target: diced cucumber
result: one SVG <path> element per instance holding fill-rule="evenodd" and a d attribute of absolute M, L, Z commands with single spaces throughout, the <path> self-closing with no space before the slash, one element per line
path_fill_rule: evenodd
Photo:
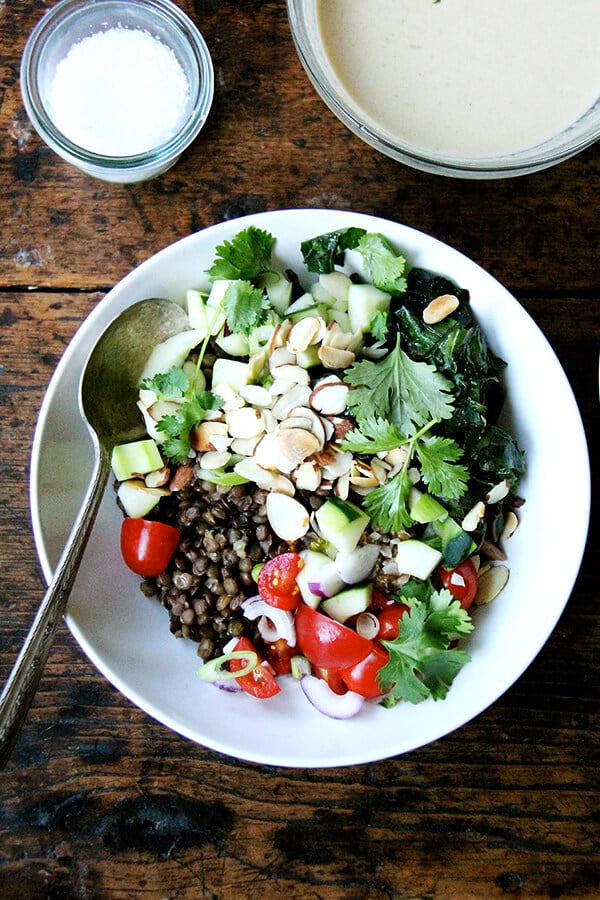
<path fill-rule="evenodd" d="M 303 600 L 314 609 L 318 607 L 321 601 L 322 597 L 312 592 L 307 583 L 317 580 L 322 569 L 331 563 L 331 559 L 327 555 L 313 550 L 308 549 L 300 553 L 304 561 L 304 565 L 296 577 L 296 581 L 301 593 Z"/>
<path fill-rule="evenodd" d="M 441 539 L 442 563 L 445 568 L 453 568 L 476 551 L 476 545 L 470 535 L 462 529 L 455 520 L 448 516 L 446 519 L 439 520 L 433 523 L 435 530 Z"/>
<path fill-rule="evenodd" d="M 299 297 L 296 301 L 289 305 L 286 311 L 286 316 L 291 316 L 294 314 L 307 309 L 315 309 L 317 305 L 313 296 L 310 292 L 306 292 Z"/>
<path fill-rule="evenodd" d="M 410 495 L 409 504 L 410 513 L 413 521 L 424 524 L 436 521 L 447 517 L 449 512 L 433 497 L 427 493 L 423 493 L 416 488 L 413 488 Z"/>
<path fill-rule="evenodd" d="M 306 369 L 319 365 L 321 361 L 318 355 L 318 346 L 314 345 L 310 345 L 306 350 L 297 352 L 296 355 L 296 363 Z"/>
<path fill-rule="evenodd" d="M 251 355 L 255 354 L 268 346 L 273 336 L 275 329 L 275 324 L 265 324 L 255 328 L 254 328 L 248 337 L 248 354 Z"/>
<path fill-rule="evenodd" d="M 348 290 L 348 312 L 350 319 L 352 331 L 362 330 L 367 331 L 375 313 L 379 311 L 387 312 L 390 306 L 391 298 L 390 294 L 381 290 L 370 284 L 356 284 L 352 283 Z"/>
<path fill-rule="evenodd" d="M 370 583 L 366 585 L 349 588 L 322 602 L 320 608 L 338 622 L 343 623 L 350 618 L 363 612 L 369 607 L 371 600 L 373 585 Z"/>
<path fill-rule="evenodd" d="M 355 549 L 362 534 L 370 521 L 368 516 L 359 507 L 348 501 L 333 497 L 325 502 L 314 514 L 322 537 L 343 553 L 350 553 Z"/>
<path fill-rule="evenodd" d="M 140 381 L 151 378 L 158 373 L 166 373 L 173 367 L 181 367 L 191 351 L 203 341 L 206 335 L 206 330 L 192 329 L 174 335 L 154 347 L 145 365 L 140 377 Z"/>
<path fill-rule="evenodd" d="M 423 580 L 427 579 L 442 559 L 442 552 L 419 540 L 409 539 L 399 543 L 397 547 L 396 560 L 400 573 L 410 575 Z"/>
<path fill-rule="evenodd" d="M 226 317 L 223 308 L 223 302 L 225 294 L 232 280 L 224 279 L 217 279 L 212 285 L 206 303 L 207 323 L 212 335 L 217 335 L 222 329 L 225 323 Z"/>
<path fill-rule="evenodd" d="M 352 283 L 350 278 L 345 273 L 336 270 L 330 273 L 324 273 L 319 276 L 319 282 L 328 293 L 337 301 L 346 305 L 348 300 L 348 291 Z"/>
<path fill-rule="evenodd" d="M 214 363 L 212 373 L 212 390 L 218 393 L 217 388 L 219 384 L 227 385 L 236 391 L 249 382 L 249 366 L 247 362 L 243 362 L 222 357 L 218 357 Z"/>
<path fill-rule="evenodd" d="M 141 479 L 130 479 L 121 483 L 117 491 L 117 495 L 127 516 L 134 518 L 140 518 L 146 516 L 158 503 L 162 496 L 169 496 L 170 490 L 163 488 L 150 488 Z"/>
<path fill-rule="evenodd" d="M 208 328 L 208 324 L 206 310 L 206 303 L 208 295 L 205 293 L 195 289 L 189 289 L 186 293 L 186 301 L 188 317 L 191 328 L 204 331 L 205 335 Z"/>
<path fill-rule="evenodd" d="M 224 334 L 222 329 L 215 339 L 215 343 L 226 353 L 232 356 L 239 357 L 243 356 L 246 357 L 249 355 L 249 344 L 247 335 L 235 333 Z"/>
<path fill-rule="evenodd" d="M 163 461 L 156 442 L 152 439 L 147 438 L 141 440 L 114 446 L 111 457 L 111 465 L 115 476 L 118 481 L 125 481 L 137 475 L 142 475 L 163 467 Z"/>
<path fill-rule="evenodd" d="M 288 312 L 288 316 L 294 323 L 300 321 L 300 320 L 309 316 L 317 316 L 325 319 L 327 312 L 327 308 L 325 304 L 319 303 L 313 303 L 312 305 Z"/>
<path fill-rule="evenodd" d="M 337 322 L 345 333 L 351 333 L 353 330 L 349 316 L 347 312 L 343 310 L 332 307 L 327 310 L 327 321 L 330 322 L 334 321 Z"/>
<path fill-rule="evenodd" d="M 264 286 L 270 303 L 274 310 L 282 317 L 286 315 L 290 302 L 292 294 L 292 284 L 282 273 L 270 272 L 264 278 Z"/>

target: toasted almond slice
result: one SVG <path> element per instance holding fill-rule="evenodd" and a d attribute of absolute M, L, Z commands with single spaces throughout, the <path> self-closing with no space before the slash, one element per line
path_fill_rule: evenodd
<path fill-rule="evenodd" d="M 274 431 L 277 426 L 278 421 L 274 415 L 272 410 L 268 408 L 262 408 L 261 413 L 263 419 L 265 432 L 269 432 Z"/>
<path fill-rule="evenodd" d="M 193 449 L 202 452 L 219 449 L 221 451 L 227 448 L 222 446 L 218 448 L 213 441 L 218 437 L 226 438 L 228 434 L 228 430 L 227 423 L 222 421 L 205 421 L 195 425 L 190 432 L 190 443 Z"/>
<path fill-rule="evenodd" d="M 459 305 L 459 300 L 455 295 L 449 294 L 443 294 L 433 299 L 423 310 L 423 321 L 427 324 L 435 324 L 441 321 L 457 309 Z"/>
<path fill-rule="evenodd" d="M 301 463 L 315 452 L 319 446 L 317 438 L 310 432 L 303 429 L 292 428 L 288 429 L 278 429 L 265 435 L 256 446 L 254 457 L 257 462 L 266 469 L 278 470 L 285 474 L 289 474 Z"/>
<path fill-rule="evenodd" d="M 272 473 L 272 479 L 269 485 L 269 490 L 277 492 L 292 497 L 295 493 L 295 487 L 293 482 L 288 478 L 282 474 L 278 473 Z"/>
<path fill-rule="evenodd" d="M 148 473 L 144 477 L 144 482 L 148 488 L 156 488 L 161 487 L 168 483 L 170 476 L 170 471 L 169 467 L 165 466 L 161 468 Z"/>
<path fill-rule="evenodd" d="M 229 430 L 229 434 L 234 438 L 251 438 L 260 435 L 264 432 L 264 421 L 260 410 L 248 406 L 226 413 L 225 419 Z"/>
<path fill-rule="evenodd" d="M 493 487 L 488 493 L 485 498 L 486 503 L 494 504 L 499 502 L 506 497 L 509 491 L 510 487 L 508 480 L 504 479 Z"/>
<path fill-rule="evenodd" d="M 495 599 L 501 592 L 508 582 L 510 573 L 508 567 L 503 565 L 493 565 L 479 571 L 477 591 L 474 601 L 475 605 L 483 605 L 488 603 Z"/>
<path fill-rule="evenodd" d="M 311 432 L 312 422 L 311 417 L 307 416 L 301 415 L 299 411 L 302 407 L 296 408 L 285 418 L 281 422 L 279 426 L 281 428 L 301 428 Z"/>
<path fill-rule="evenodd" d="M 300 539 L 308 530 L 310 522 L 309 514 L 305 507 L 296 499 L 280 492 L 272 492 L 267 495 L 266 505 L 267 517 L 271 526 L 275 532 L 282 540 L 293 541 Z"/>
<path fill-rule="evenodd" d="M 267 352 L 264 350 L 260 350 L 250 356 L 248 363 L 248 381 L 254 381 L 259 380 L 262 372 L 267 363 Z"/>
<path fill-rule="evenodd" d="M 307 407 L 295 407 L 290 411 L 289 415 L 294 417 L 299 416 L 307 418 L 310 422 L 309 430 L 319 439 L 319 449 L 325 444 L 325 429 L 323 423 L 323 421 L 319 415 Z"/>
<path fill-rule="evenodd" d="M 258 407 L 269 407 L 272 403 L 272 396 L 268 389 L 258 384 L 248 384 L 240 387 L 239 393 L 242 398 L 248 403 Z"/>
<path fill-rule="evenodd" d="M 346 500 L 349 494 L 350 481 L 349 472 L 346 472 L 337 479 L 334 485 L 334 493 L 339 499 Z"/>
<path fill-rule="evenodd" d="M 330 345 L 322 344 L 318 351 L 318 355 L 324 367 L 328 369 L 344 369 L 351 365 L 355 358 L 355 353 L 351 351 L 343 349 L 339 349 Z"/>
<path fill-rule="evenodd" d="M 261 439 L 261 435 L 248 438 L 236 438 L 232 440 L 230 447 L 231 452 L 237 455 L 246 456 L 252 456 L 257 445 Z"/>
<path fill-rule="evenodd" d="M 311 392 L 308 385 L 301 384 L 297 384 L 290 387 L 286 393 L 279 396 L 272 406 L 273 415 L 278 419 L 284 419 L 293 408 L 297 406 L 307 406 L 309 397 Z M 273 396 L 273 385 L 270 389 Z"/>
<path fill-rule="evenodd" d="M 318 489 L 321 483 L 321 471 L 317 464 L 311 460 L 307 460 L 299 465 L 292 474 L 295 483 L 298 490 L 315 491 Z"/>
<path fill-rule="evenodd" d="M 465 532 L 470 532 L 475 531 L 484 515 L 485 515 L 485 504 L 479 500 L 465 516 L 462 521 L 461 526 Z"/>
<path fill-rule="evenodd" d="M 333 459 L 323 467 L 323 476 L 327 478 L 336 479 L 349 472 L 353 461 L 352 453 L 348 451 L 339 451 L 335 450 Z"/>
<path fill-rule="evenodd" d="M 308 371 L 300 365 L 292 364 L 285 364 L 271 367 L 271 373 L 274 379 L 284 379 L 292 383 L 306 385 L 310 385 L 310 375 Z"/>
<path fill-rule="evenodd" d="M 371 487 L 375 487 L 379 484 L 379 480 L 375 474 L 371 466 L 359 460 L 353 459 L 351 463 L 351 467 L 349 471 L 349 480 L 352 485 L 363 488 Z"/>
<path fill-rule="evenodd" d="M 286 342 L 286 347 L 290 352 L 294 354 L 305 351 L 308 347 L 319 342 L 325 334 L 327 327 L 326 322 L 321 317 L 313 316 L 308 316 L 301 319 L 294 324 L 290 330 Z"/>
<path fill-rule="evenodd" d="M 322 383 L 318 384 L 313 390 L 309 399 L 309 403 L 313 409 L 326 415 L 338 415 L 343 413 L 347 406 L 349 391 L 349 387 L 341 381 L 336 382 Z"/>
<path fill-rule="evenodd" d="M 233 468 L 236 473 L 263 488 L 268 488 L 273 480 L 273 473 L 267 471 L 252 457 L 246 457 L 236 462 Z"/>
<path fill-rule="evenodd" d="M 269 360 L 269 368 L 272 372 L 274 368 L 285 365 L 291 365 L 295 364 L 296 360 L 295 354 L 288 350 L 286 346 L 278 346 L 270 353 Z"/>
<path fill-rule="evenodd" d="M 200 467 L 206 469 L 216 469 L 224 467 L 232 458 L 232 454 L 229 452 L 208 451 L 203 453 L 199 459 Z"/>
<path fill-rule="evenodd" d="M 226 412 L 235 409 L 239 409 L 245 405 L 244 399 L 239 395 L 237 391 L 227 384 L 224 383 L 216 385 L 215 392 L 222 400 L 221 409 Z"/>
<path fill-rule="evenodd" d="M 271 355 L 274 350 L 280 347 L 284 347 L 286 343 L 288 335 L 293 323 L 290 319 L 286 319 L 276 325 L 270 342 L 268 351 Z"/>
<path fill-rule="evenodd" d="M 500 536 L 499 541 L 501 543 L 511 538 L 517 529 L 519 524 L 519 520 L 515 513 L 512 510 L 507 513 Z"/>

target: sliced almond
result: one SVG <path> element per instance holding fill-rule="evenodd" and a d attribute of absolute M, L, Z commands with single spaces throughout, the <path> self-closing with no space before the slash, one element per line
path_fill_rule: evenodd
<path fill-rule="evenodd" d="M 284 494 L 291 497 L 295 495 L 295 487 L 293 482 L 282 474 L 278 473 L 273 473 L 269 486 L 269 490 Z"/>
<path fill-rule="evenodd" d="M 244 399 L 239 395 L 237 391 L 227 384 L 222 383 L 215 386 L 215 393 L 222 399 L 221 409 L 224 411 L 228 411 L 241 408 L 245 405 Z"/>
<path fill-rule="evenodd" d="M 321 483 L 321 471 L 317 464 L 311 460 L 307 460 L 299 465 L 292 474 L 295 483 L 298 490 L 304 490 L 313 492 L 317 490 Z"/>
<path fill-rule="evenodd" d="M 248 381 L 256 381 L 260 379 L 261 374 L 267 363 L 267 352 L 264 350 L 260 350 L 250 356 L 248 363 Z"/>
<path fill-rule="evenodd" d="M 500 536 L 499 541 L 501 543 L 511 538 L 517 529 L 519 524 L 519 520 L 515 513 L 512 510 L 507 513 Z"/>
<path fill-rule="evenodd" d="M 272 403 L 272 396 L 268 389 L 258 384 L 248 384 L 240 387 L 239 394 L 247 403 L 260 407 L 269 407 Z"/>
<path fill-rule="evenodd" d="M 349 472 L 352 464 L 353 459 L 352 454 L 348 451 L 339 451 L 335 450 L 333 459 L 323 466 L 323 476 L 327 478 L 335 479 L 339 478 Z"/>
<path fill-rule="evenodd" d="M 147 487 L 152 488 L 156 488 L 161 487 L 168 483 L 170 476 L 170 471 L 169 467 L 165 466 L 161 468 L 148 473 L 144 477 L 144 481 Z"/>
<path fill-rule="evenodd" d="M 430 325 L 435 324 L 443 320 L 458 308 L 459 304 L 459 300 L 455 295 L 449 294 L 443 294 L 433 299 L 423 310 L 423 322 Z"/>
<path fill-rule="evenodd" d="M 273 473 L 267 471 L 262 467 L 258 463 L 253 457 L 247 457 L 235 463 L 233 470 L 239 475 L 249 481 L 256 483 L 259 487 L 264 488 L 269 487 L 273 479 Z"/>
<path fill-rule="evenodd" d="M 216 469 L 223 468 L 231 459 L 233 455 L 229 452 L 208 451 L 202 454 L 199 460 L 200 467 L 207 469 Z"/>
<path fill-rule="evenodd" d="M 244 456 L 252 456 L 256 447 L 262 436 L 260 435 L 250 438 L 236 438 L 232 440 L 230 447 L 231 452 L 234 454 Z"/>
<path fill-rule="evenodd" d="M 465 532 L 474 532 L 485 514 L 485 504 L 479 500 L 465 516 L 462 521 L 461 526 Z"/>
<path fill-rule="evenodd" d="M 350 366 L 355 361 L 355 352 L 348 350 L 335 348 L 329 345 L 322 344 L 318 351 L 318 355 L 324 367 L 328 369 L 344 369 Z"/>
<path fill-rule="evenodd" d="M 504 499 L 509 494 L 510 485 L 507 479 L 504 479 L 492 488 L 485 497 L 486 503 L 493 504 L 497 503 Z"/>
<path fill-rule="evenodd" d="M 501 565 L 495 565 L 487 567 L 479 573 L 477 591 L 474 601 L 476 605 L 483 605 L 488 603 L 495 599 L 501 592 L 508 582 L 510 573 L 508 567 Z"/>
<path fill-rule="evenodd" d="M 189 485 L 193 481 L 194 475 L 194 468 L 193 464 L 189 463 L 190 464 L 180 465 L 176 468 L 172 478 L 169 484 L 170 491 L 178 491 L 183 489 Z"/>
<path fill-rule="evenodd" d="M 279 426 L 281 428 L 301 428 L 308 431 L 311 431 L 312 421 L 309 416 L 302 415 L 300 411 L 302 407 L 293 409 L 292 413 L 282 420 Z"/>
<path fill-rule="evenodd" d="M 349 391 L 349 387 L 340 380 L 336 382 L 327 382 L 318 384 L 313 390 L 309 399 L 309 403 L 313 409 L 326 415 L 338 415 L 344 412 L 347 406 Z"/>
<path fill-rule="evenodd" d="M 286 346 L 280 346 L 273 349 L 269 356 L 269 368 L 272 373 L 274 368 L 285 365 L 295 364 L 296 360 L 295 354 L 288 350 Z"/>
<path fill-rule="evenodd" d="M 334 485 L 334 494 L 339 498 L 343 500 L 348 499 L 350 484 L 349 472 L 346 472 L 337 479 Z"/>
<path fill-rule="evenodd" d="M 301 319 L 294 324 L 290 330 L 286 342 L 286 348 L 294 354 L 305 351 L 308 347 L 319 342 L 325 334 L 327 326 L 325 322 L 321 317 L 313 316 L 308 316 Z"/>
<path fill-rule="evenodd" d="M 271 367 L 271 373 L 275 379 L 283 379 L 295 384 L 310 385 L 310 375 L 307 369 L 295 364 L 287 364 Z"/>
<path fill-rule="evenodd" d="M 311 392 L 308 385 L 296 384 L 289 389 L 286 393 L 276 399 L 272 407 L 273 415 L 278 419 L 284 419 L 292 409 L 297 406 L 307 406 L 309 397 Z"/>
<path fill-rule="evenodd" d="M 380 483 L 371 466 L 359 460 L 353 459 L 351 465 L 349 472 L 349 480 L 352 485 L 363 488 L 368 487 L 375 487 Z"/>
<path fill-rule="evenodd" d="M 254 452 L 254 458 L 264 469 L 278 470 L 285 474 L 289 474 L 301 463 L 316 452 L 319 446 L 317 438 L 310 432 L 303 429 L 289 428 L 267 433 L 258 443 Z"/>
<path fill-rule="evenodd" d="M 290 319 L 286 319 L 276 325 L 271 339 L 268 352 L 272 354 L 275 349 L 285 346 L 289 332 L 292 326 L 292 322 Z"/>
<path fill-rule="evenodd" d="M 260 410 L 249 406 L 227 412 L 225 417 L 230 436 L 234 438 L 242 438 L 246 439 L 255 437 L 264 433 L 264 421 Z"/>
<path fill-rule="evenodd" d="M 215 445 L 214 440 L 219 437 L 227 439 L 228 431 L 227 423 L 222 421 L 204 421 L 195 425 L 190 432 L 190 443 L 193 449 L 202 452 L 218 449 L 222 451 L 225 447 Z"/>
<path fill-rule="evenodd" d="M 319 449 L 325 444 L 325 429 L 323 421 L 319 415 L 312 410 L 306 407 L 295 407 L 290 412 L 290 416 L 300 416 L 308 419 L 310 423 L 309 429 L 317 438 L 319 442 Z M 282 425 L 285 420 L 284 418 Z"/>
<path fill-rule="evenodd" d="M 277 492 L 272 492 L 267 495 L 266 505 L 267 517 L 273 530 L 282 540 L 295 541 L 304 536 L 308 530 L 310 522 L 308 510 L 297 500 L 285 494 Z"/>

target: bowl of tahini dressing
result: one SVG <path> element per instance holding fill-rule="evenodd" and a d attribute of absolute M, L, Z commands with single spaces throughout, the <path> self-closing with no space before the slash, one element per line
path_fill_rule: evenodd
<path fill-rule="evenodd" d="M 551 166 L 585 149 L 600 137 L 600 56 L 597 37 L 600 32 L 600 2 L 591 0 L 438 0 L 288 0 L 289 21 L 299 56 L 315 88 L 334 113 L 358 136 L 385 154 L 421 170 L 467 178 L 489 178 L 519 175 Z"/>

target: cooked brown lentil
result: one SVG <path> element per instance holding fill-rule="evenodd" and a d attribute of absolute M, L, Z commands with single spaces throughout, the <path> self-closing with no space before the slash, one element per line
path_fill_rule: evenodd
<path fill-rule="evenodd" d="M 194 476 L 190 484 L 160 501 L 160 519 L 181 528 L 182 535 L 179 547 L 168 570 L 157 577 L 145 579 L 141 584 L 142 592 L 149 597 L 155 596 L 169 612 L 171 631 L 175 636 L 189 638 L 198 644 L 197 654 L 205 660 L 218 656 L 232 637 L 246 636 L 260 644 L 257 625 L 244 617 L 241 606 L 245 599 L 258 593 L 252 574 L 253 566 L 288 550 L 301 550 L 319 539 L 311 530 L 295 546 L 283 541 L 272 531 L 266 516 L 266 492 L 253 484 L 219 486 Z M 380 557 L 373 580 L 379 589 L 391 593 L 401 585 L 395 577 L 383 573 L 384 558 Z M 315 494 L 303 498 L 312 510 L 317 508 L 326 498 Z M 374 540 L 366 533 L 362 540 Z M 377 543 L 384 540 L 377 535 Z"/>

